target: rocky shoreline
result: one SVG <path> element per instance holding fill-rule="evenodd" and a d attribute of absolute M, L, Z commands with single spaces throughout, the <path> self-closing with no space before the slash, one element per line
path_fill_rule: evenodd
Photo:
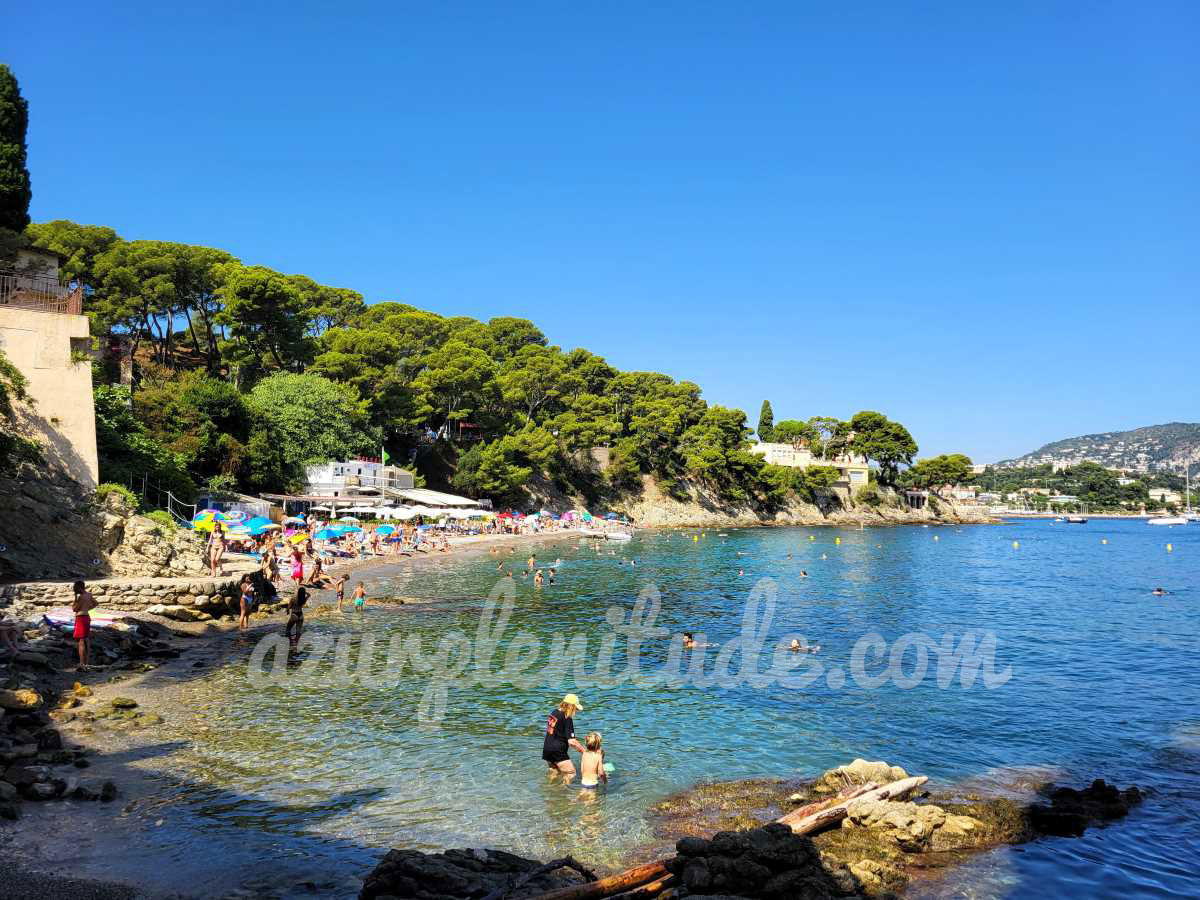
<path fill-rule="evenodd" d="M 660 857 L 600 879 L 571 857 L 542 863 L 494 850 L 476 848 L 429 854 L 405 850 L 391 850 L 365 880 L 359 900 L 443 900 L 540 898 L 544 900 L 676 900 L 692 897 L 714 900 L 809 898 L 888 898 L 898 896 L 914 878 L 955 865 L 982 851 L 1048 836 L 1080 836 L 1087 828 L 1123 817 L 1143 798 L 1136 786 L 1121 791 L 1099 779 L 1081 790 L 1044 783 L 1025 799 L 920 789 L 924 777 L 911 777 L 900 767 L 858 759 L 807 782 L 765 781 L 705 784 L 659 803 L 659 828 L 664 835 L 684 833 Z M 778 821 L 759 821 L 765 810 L 791 810 Z M 894 799 L 873 797 L 890 786 L 898 786 Z"/>

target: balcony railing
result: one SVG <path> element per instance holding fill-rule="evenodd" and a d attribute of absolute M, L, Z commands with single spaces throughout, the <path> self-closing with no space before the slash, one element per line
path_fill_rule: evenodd
<path fill-rule="evenodd" d="M 0 274 L 0 306 L 66 314 L 81 315 L 83 294 L 81 285 L 71 290 L 59 284 L 57 279 L 7 272 Z"/>

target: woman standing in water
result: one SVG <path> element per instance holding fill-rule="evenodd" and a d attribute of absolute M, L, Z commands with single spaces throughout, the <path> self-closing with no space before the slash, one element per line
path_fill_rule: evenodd
<path fill-rule="evenodd" d="M 561 773 L 567 782 L 571 781 L 577 772 L 569 756 L 568 749 L 574 749 L 582 754 L 585 748 L 574 736 L 573 714 L 583 709 L 577 694 L 568 693 L 547 718 L 542 758 L 546 761 L 552 776 L 556 773 Z"/>

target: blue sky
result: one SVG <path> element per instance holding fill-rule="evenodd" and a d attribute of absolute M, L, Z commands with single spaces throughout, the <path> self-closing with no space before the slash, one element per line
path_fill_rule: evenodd
<path fill-rule="evenodd" d="M 742 407 L 754 419 L 765 396 L 780 419 L 877 409 L 907 424 L 926 454 L 958 450 L 988 462 L 1070 435 L 1200 417 L 1196 372 L 1200 274 L 1200 3 L 613 3 L 590 11 L 559 3 L 477 4 L 211 4 L 24 4 L 0 44 L 31 105 L 32 217 L 109 224 L 125 235 L 219 246 L 246 260 L 447 314 L 528 316 L 562 347 L 586 346 L 622 368 L 657 370 L 700 383 L 709 402 Z"/>

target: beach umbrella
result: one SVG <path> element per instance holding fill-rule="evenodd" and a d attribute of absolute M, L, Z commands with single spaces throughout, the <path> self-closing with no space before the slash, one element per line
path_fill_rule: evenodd
<path fill-rule="evenodd" d="M 341 532 L 331 528 L 323 528 L 314 533 L 314 537 L 321 540 L 329 540 L 341 537 Z"/>
<path fill-rule="evenodd" d="M 588 512 L 585 511 L 582 515 L 582 521 L 589 522 L 593 520 L 593 516 Z"/>
<path fill-rule="evenodd" d="M 226 534 L 240 536 L 250 535 L 251 533 L 250 529 L 244 525 L 234 525 L 227 529 L 226 530 Z"/>
<path fill-rule="evenodd" d="M 503 519 L 509 519 L 513 518 L 513 514 L 509 512 L 503 512 L 498 515 L 498 518 Z"/>
<path fill-rule="evenodd" d="M 346 522 L 355 523 L 359 521 L 357 517 L 352 515 L 344 515 L 339 517 L 338 517 L 337 521 L 342 522 Z"/>
<path fill-rule="evenodd" d="M 362 533 L 363 529 L 361 527 L 351 526 L 339 526 L 339 531 L 343 534 Z"/>
<path fill-rule="evenodd" d="M 241 510 L 230 510 L 223 514 L 226 520 L 231 523 L 238 524 L 243 524 L 247 518 L 247 514 Z"/>
<path fill-rule="evenodd" d="M 281 530 L 282 526 L 272 523 L 266 523 L 268 524 L 249 527 L 250 533 L 255 536 L 258 536 L 267 532 Z"/>
<path fill-rule="evenodd" d="M 389 525 L 381 525 L 375 528 L 375 533 L 385 536 L 390 535 L 396 531 L 395 526 Z"/>
<path fill-rule="evenodd" d="M 284 517 L 282 521 L 284 525 L 294 524 L 305 525 L 305 520 L 303 516 L 287 516 L 289 517 Z"/>

